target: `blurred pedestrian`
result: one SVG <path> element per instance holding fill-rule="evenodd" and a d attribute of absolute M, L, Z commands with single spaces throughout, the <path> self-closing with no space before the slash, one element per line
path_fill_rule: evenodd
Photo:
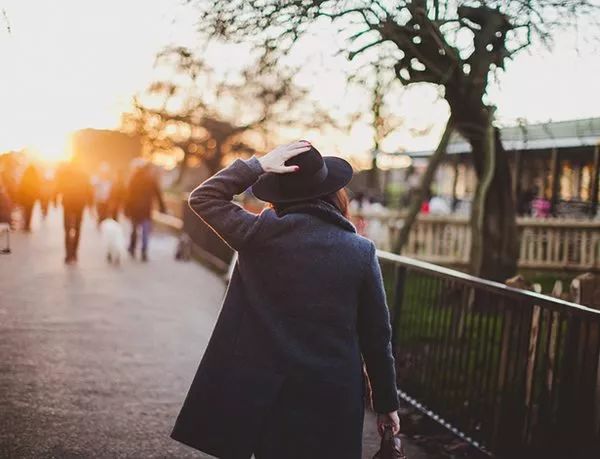
<path fill-rule="evenodd" d="M 62 166 L 57 170 L 55 181 L 56 193 L 62 197 L 64 227 L 65 233 L 65 263 L 69 264 L 76 263 L 81 230 L 81 226 L 84 210 L 87 205 L 92 209 L 94 192 L 89 176 L 82 168 L 75 158 L 69 163 Z"/>
<path fill-rule="evenodd" d="M 351 219 L 357 230 L 357 233 L 361 235 L 365 235 L 367 226 L 367 220 L 363 213 L 364 209 L 368 206 L 368 200 L 365 193 L 362 191 L 357 191 L 350 197 L 349 206 L 349 212 Z"/>
<path fill-rule="evenodd" d="M 110 191 L 108 203 L 108 210 L 109 214 L 113 220 L 118 221 L 120 213 L 124 205 L 127 190 L 125 174 L 122 170 L 119 170 L 112 181 Z"/>
<path fill-rule="evenodd" d="M 399 205 L 400 209 L 409 208 L 419 192 L 420 184 L 420 177 L 415 167 L 411 164 L 406 170 L 404 176 L 404 182 L 406 186 L 406 190 L 402 192 L 400 196 Z"/>
<path fill-rule="evenodd" d="M 394 359 L 391 348 L 391 327 L 381 272 L 373 242 L 358 235 L 348 219 L 348 199 L 344 188 L 352 177 L 352 166 L 340 158 L 324 157 L 305 141 L 278 147 L 259 159 L 238 160 L 192 191 L 189 202 L 193 210 L 239 254 L 221 313 L 172 433 L 174 439 L 217 457 L 234 458 L 281 459 L 286 457 L 318 459 L 328 458 L 359 459 L 361 454 L 364 408 L 363 359 L 371 380 L 374 407 L 380 432 L 389 425 L 395 434 L 399 429 L 398 404 Z M 232 197 L 251 186 L 256 197 L 273 204 L 259 214 L 250 213 L 232 202 Z"/>
<path fill-rule="evenodd" d="M 142 262 L 148 260 L 148 250 L 149 240 L 152 224 L 152 214 L 153 202 L 157 201 L 161 212 L 165 212 L 166 210 L 158 180 L 153 171 L 153 167 L 149 162 L 145 162 L 138 167 L 133 173 L 127 188 L 125 210 L 132 223 L 132 229 L 129 247 L 129 252 L 132 257 L 135 257 L 139 228 L 142 234 L 141 255 Z"/>
<path fill-rule="evenodd" d="M 53 200 L 55 192 L 54 191 L 54 181 L 51 170 L 46 170 L 41 176 L 40 199 L 40 204 L 42 213 L 42 217 L 45 219 L 47 217 L 49 205 Z"/>
<path fill-rule="evenodd" d="M 23 211 L 23 229 L 28 232 L 31 231 L 31 222 L 33 210 L 36 202 L 40 199 L 41 195 L 42 178 L 36 166 L 32 164 L 28 165 L 23 174 L 19 183 L 18 192 L 18 199 Z"/>
<path fill-rule="evenodd" d="M 7 192 L 3 184 L 2 178 L 0 175 L 0 237 L 3 236 L 4 244 L 0 251 L 1 254 L 7 254 L 11 252 L 10 245 L 10 232 L 12 220 L 12 205 Z"/>
<path fill-rule="evenodd" d="M 429 201 L 429 213 L 432 215 L 440 215 L 438 216 L 450 215 L 452 212 L 452 208 L 448 201 L 442 197 L 433 193 Z"/>
<path fill-rule="evenodd" d="M 377 248 L 383 250 L 387 251 L 391 250 L 391 239 L 390 228 L 388 224 L 389 218 L 389 210 L 384 207 L 382 203 L 377 201 L 375 198 L 371 198 L 368 202 L 363 204 L 363 211 L 367 220 L 365 229 L 363 235 L 372 240 Z"/>
<path fill-rule="evenodd" d="M 0 178 L 0 223 L 11 224 L 12 222 L 12 208 L 13 206 L 8 193 L 4 184 L 1 175 Z"/>
<path fill-rule="evenodd" d="M 17 165 L 16 161 L 12 155 L 0 156 L 0 166 L 1 164 L 0 176 L 2 180 L 4 189 L 8 196 L 8 197 L 13 204 L 17 204 L 18 198 L 18 186 L 16 178 L 17 176 L 16 171 Z"/>
<path fill-rule="evenodd" d="M 110 178 L 110 166 L 106 163 L 101 163 L 97 176 L 93 177 L 94 195 L 94 199 L 96 207 L 97 224 L 99 226 L 102 221 L 110 216 L 109 208 L 109 204 L 112 182 Z"/>
<path fill-rule="evenodd" d="M 525 190 L 520 191 L 517 197 L 517 211 L 519 216 L 532 216 L 533 212 L 533 202 L 537 197 L 539 193 L 539 189 L 535 184 Z"/>
<path fill-rule="evenodd" d="M 536 218 L 549 218 L 551 215 L 551 210 L 552 206 L 550 201 L 543 196 L 540 196 L 533 199 L 531 204 L 532 210 L 532 216 Z"/>

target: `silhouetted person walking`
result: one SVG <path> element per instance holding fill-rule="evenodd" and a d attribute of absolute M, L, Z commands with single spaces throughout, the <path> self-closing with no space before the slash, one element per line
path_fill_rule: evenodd
<path fill-rule="evenodd" d="M 40 199 L 41 195 L 42 179 L 38 170 L 32 163 L 25 170 L 19 184 L 18 193 L 19 202 L 23 209 L 24 231 L 31 231 L 31 221 L 33 209 L 37 200 Z"/>
<path fill-rule="evenodd" d="M 62 196 L 64 226 L 65 232 L 65 248 L 66 252 L 65 263 L 70 264 L 76 262 L 80 236 L 82 219 L 84 210 L 87 204 L 90 208 L 93 204 L 93 188 L 91 184 L 90 177 L 74 159 L 72 162 L 63 166 L 57 171 L 56 178 L 56 193 Z"/>
<path fill-rule="evenodd" d="M 110 177 L 110 166 L 106 163 L 102 163 L 97 174 L 92 180 L 94 191 L 94 199 L 96 207 L 96 214 L 98 227 L 104 219 L 111 217 L 110 216 L 109 202 L 112 184 Z"/>
<path fill-rule="evenodd" d="M 109 214 L 112 219 L 118 221 L 120 213 L 124 205 L 127 189 L 125 178 L 125 174 L 121 171 L 119 171 L 114 178 L 111 184 L 109 199 Z"/>
<path fill-rule="evenodd" d="M 12 203 L 10 199 L 9 195 L 3 183 L 2 177 L 0 175 L 0 223 L 11 224 L 12 220 Z"/>
<path fill-rule="evenodd" d="M 153 171 L 151 163 L 145 163 L 133 173 L 128 186 L 125 210 L 127 216 L 131 219 L 132 225 L 132 229 L 129 247 L 129 252 L 133 258 L 136 252 L 138 233 L 138 229 L 141 228 L 142 236 L 141 253 L 142 261 L 147 261 L 148 246 L 152 223 L 152 209 L 154 200 L 158 201 L 159 207 L 161 212 L 165 212 L 165 206 L 158 181 Z"/>
<path fill-rule="evenodd" d="M 0 254 L 7 254 L 11 252 L 10 247 L 10 228 L 12 221 L 12 204 L 6 191 L 3 182 L 1 174 L 0 176 L 0 237 L 3 237 L 4 241 L 4 245 L 0 249 Z"/>
<path fill-rule="evenodd" d="M 47 217 L 49 205 L 52 201 L 55 193 L 54 188 L 54 181 L 49 174 L 49 171 L 46 171 L 41 177 L 40 203 L 42 213 L 42 217 L 45 219 Z"/>

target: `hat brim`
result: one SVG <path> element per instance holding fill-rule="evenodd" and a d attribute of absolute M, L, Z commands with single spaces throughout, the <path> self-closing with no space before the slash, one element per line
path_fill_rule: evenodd
<path fill-rule="evenodd" d="M 346 160 L 336 157 L 322 157 L 327 166 L 328 175 L 319 185 L 296 192 L 293 194 L 287 194 L 280 188 L 279 184 L 282 174 L 270 173 L 264 174 L 252 187 L 252 193 L 259 199 L 267 202 L 276 203 L 284 203 L 295 202 L 318 198 L 335 192 L 341 189 L 349 183 L 353 175 L 353 171 L 352 167 Z"/>

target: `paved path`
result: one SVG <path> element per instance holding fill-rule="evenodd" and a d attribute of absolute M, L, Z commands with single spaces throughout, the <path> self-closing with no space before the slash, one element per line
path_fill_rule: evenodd
<path fill-rule="evenodd" d="M 88 218 L 84 223 L 78 266 L 64 266 L 60 212 L 54 211 L 45 223 L 36 219 L 32 234 L 14 233 L 12 255 L 0 255 L 0 458 L 209 458 L 169 439 L 168 434 L 210 335 L 219 310 L 225 286 L 219 277 L 195 263 L 179 263 L 173 260 L 176 239 L 166 234 L 155 233 L 151 242 L 149 264 L 128 260 L 119 268 L 107 265 L 103 256 L 98 231 Z M 372 457 L 377 439 L 371 428 L 365 431 L 365 458 Z M 426 457 L 409 446 L 410 459 Z"/>

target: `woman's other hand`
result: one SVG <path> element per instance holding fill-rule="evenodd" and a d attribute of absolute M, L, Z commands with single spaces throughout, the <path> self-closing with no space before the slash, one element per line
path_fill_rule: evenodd
<path fill-rule="evenodd" d="M 280 145 L 268 153 L 258 159 L 264 171 L 281 174 L 294 172 L 298 170 L 298 166 L 285 166 L 285 162 L 289 159 L 301 153 L 308 151 L 312 147 L 308 141 L 297 141 L 288 144 Z"/>
<path fill-rule="evenodd" d="M 400 422 L 399 417 L 397 411 L 396 411 L 385 414 L 377 414 L 377 426 L 380 436 L 383 436 L 384 430 L 386 426 L 391 427 L 394 435 L 400 431 Z"/>

